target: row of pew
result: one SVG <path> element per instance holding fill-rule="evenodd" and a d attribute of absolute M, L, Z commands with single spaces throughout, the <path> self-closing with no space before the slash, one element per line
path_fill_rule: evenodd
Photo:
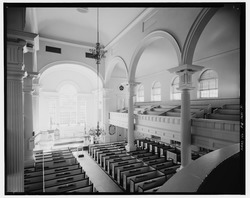
<path fill-rule="evenodd" d="M 92 183 L 86 173 L 82 168 L 75 157 L 67 147 L 66 149 L 56 150 L 45 152 L 35 153 L 34 155 L 35 163 L 33 167 L 25 168 L 24 173 L 24 189 L 25 193 L 31 194 L 52 193 L 70 193 L 74 194 L 83 193 L 91 193 L 96 191 Z"/>
<path fill-rule="evenodd" d="M 208 119 L 214 119 L 223 120 L 240 121 L 240 105 L 238 104 L 226 104 L 221 107 L 215 109 L 212 113 L 208 115 Z"/>
<path fill-rule="evenodd" d="M 191 118 L 202 118 L 213 119 L 224 120 L 239 121 L 240 119 L 240 105 L 238 104 L 225 104 L 220 107 L 214 107 L 213 108 L 211 104 L 191 104 L 190 107 Z M 180 117 L 181 115 L 181 106 L 179 105 L 172 105 L 162 104 L 160 105 L 135 105 L 134 108 L 134 114 L 150 115 L 163 116 Z M 128 112 L 127 108 L 123 108 L 123 109 L 117 111 L 122 113 L 126 113 Z"/>
<path fill-rule="evenodd" d="M 146 148 L 142 149 L 138 146 L 138 150 L 130 152 L 126 152 L 125 147 L 125 142 L 118 142 L 116 143 L 109 143 L 105 144 L 89 145 L 89 154 L 110 177 L 126 192 L 132 193 L 143 192 L 155 192 L 173 175 L 180 166 L 179 159 L 177 156 L 175 160 L 171 159 L 167 159 L 167 156 L 159 154 L 161 153 L 154 150 L 148 151 L 150 150 Z M 139 139 L 139 145 L 141 143 Z"/>

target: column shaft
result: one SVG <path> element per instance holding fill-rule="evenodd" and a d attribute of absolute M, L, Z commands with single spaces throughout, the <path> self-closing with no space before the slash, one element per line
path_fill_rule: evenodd
<path fill-rule="evenodd" d="M 132 84 L 129 84 L 129 88 L 128 105 L 128 142 L 126 148 L 127 151 L 132 151 L 136 150 L 136 148 L 134 142 L 135 138 L 134 137 L 134 111 L 133 100 L 134 92 L 133 88 L 134 88 Z"/>
<path fill-rule="evenodd" d="M 181 166 L 184 167 L 190 163 L 191 161 L 191 124 L 190 105 L 190 93 L 188 89 L 183 89 L 182 91 L 181 98 L 182 96 L 181 107 Z"/>

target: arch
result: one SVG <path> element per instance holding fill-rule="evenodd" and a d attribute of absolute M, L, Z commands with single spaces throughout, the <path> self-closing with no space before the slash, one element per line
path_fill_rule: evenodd
<path fill-rule="evenodd" d="M 181 53 L 180 48 L 176 40 L 172 35 L 167 32 L 160 30 L 156 31 L 155 31 L 149 34 L 140 42 L 133 55 L 130 63 L 129 72 L 129 81 L 132 82 L 134 81 L 135 77 L 136 69 L 140 58 L 143 52 L 146 48 L 149 45 L 153 42 L 159 39 L 167 39 L 171 43 L 174 48 L 177 55 L 178 63 L 178 65 L 181 61 Z"/>
<path fill-rule="evenodd" d="M 191 29 L 190 29 L 184 44 L 182 53 L 181 64 L 192 64 L 194 52 L 198 41 L 203 31 L 210 20 L 212 18 L 219 8 L 203 8 L 192 25 Z"/>
<path fill-rule="evenodd" d="M 55 67 L 61 65 L 70 65 L 72 70 L 77 69 L 75 70 L 79 70 L 79 69 L 83 72 L 87 71 L 92 72 L 96 74 L 97 72 L 97 70 L 91 66 L 87 64 L 75 61 L 55 61 L 57 62 L 53 62 L 46 65 L 42 68 L 40 69 L 39 73 L 39 77 L 38 82 L 45 76 L 43 75 L 47 73 L 46 72 Z M 104 80 L 102 75 L 99 75 L 99 80 L 103 87 L 103 84 Z"/>
<path fill-rule="evenodd" d="M 107 70 L 105 74 L 105 84 L 107 83 L 110 78 L 113 71 L 116 65 L 118 64 L 122 65 L 123 69 L 124 67 L 126 71 L 126 76 L 128 79 L 128 69 L 126 63 L 121 57 L 117 56 L 113 58 L 108 64 Z"/>
<path fill-rule="evenodd" d="M 80 88 L 79 87 L 75 82 L 68 80 L 66 80 L 62 82 L 56 87 L 57 92 L 59 93 L 59 92 L 64 85 L 70 84 L 71 85 L 76 89 L 77 93 L 79 93 Z"/>

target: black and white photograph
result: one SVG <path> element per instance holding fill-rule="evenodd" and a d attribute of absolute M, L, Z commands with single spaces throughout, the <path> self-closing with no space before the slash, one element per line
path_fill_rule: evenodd
<path fill-rule="evenodd" d="M 245 111 L 246 62 L 246 3 L 238 1 L 232 2 L 98 2 L 19 2 L 2 2 L 3 44 L 2 78 L 3 113 L 2 126 L 2 176 L 3 196 L 39 196 L 61 195 L 66 197 L 93 196 L 101 195 L 128 196 L 142 195 L 153 196 L 196 195 L 246 195 L 246 154 Z"/>

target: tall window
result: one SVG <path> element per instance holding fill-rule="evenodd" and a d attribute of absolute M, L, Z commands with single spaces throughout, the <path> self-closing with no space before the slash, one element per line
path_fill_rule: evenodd
<path fill-rule="evenodd" d="M 76 96 L 77 92 L 74 86 L 70 85 L 71 84 L 66 84 L 61 88 L 59 93 L 60 93 L 59 105 L 60 115 L 59 114 L 60 120 L 60 124 L 65 125 L 69 125 L 76 124 L 77 122 L 77 98 Z"/>
<path fill-rule="evenodd" d="M 144 102 L 144 88 L 142 84 L 141 87 L 140 85 L 137 91 L 137 102 Z"/>
<path fill-rule="evenodd" d="M 151 101 L 161 101 L 161 86 L 160 82 L 156 81 L 158 82 L 154 82 L 151 90 Z"/>
<path fill-rule="evenodd" d="M 205 71 L 201 74 L 201 75 L 199 79 L 199 86 L 198 97 L 201 98 L 211 98 L 218 97 L 218 76 L 216 72 L 214 70 L 209 69 Z"/>
<path fill-rule="evenodd" d="M 179 86 L 179 76 L 175 77 L 171 85 L 171 99 L 174 100 L 181 100 L 181 91 L 177 89 Z"/>

